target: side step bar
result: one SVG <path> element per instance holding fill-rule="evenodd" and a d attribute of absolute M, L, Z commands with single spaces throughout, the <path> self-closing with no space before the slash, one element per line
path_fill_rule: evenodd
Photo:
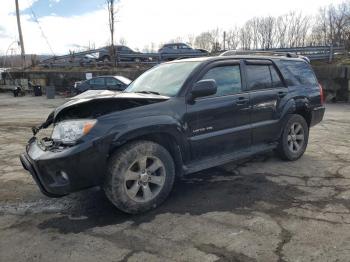
<path fill-rule="evenodd" d="M 183 166 L 184 174 L 189 174 L 213 167 L 221 165 L 228 163 L 232 161 L 235 161 L 246 158 L 259 153 L 263 153 L 268 152 L 276 148 L 277 147 L 277 143 L 274 143 L 270 144 L 265 144 L 251 147 L 247 149 L 242 150 L 227 154 L 217 156 L 209 158 L 202 159 L 198 161 L 195 161 Z"/>

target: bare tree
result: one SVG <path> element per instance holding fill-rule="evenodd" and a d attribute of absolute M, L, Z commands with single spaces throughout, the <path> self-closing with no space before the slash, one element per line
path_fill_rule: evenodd
<path fill-rule="evenodd" d="M 115 66 L 117 65 L 118 55 L 116 51 L 114 39 L 115 26 L 116 20 L 116 15 L 118 10 L 116 6 L 117 2 L 118 4 L 120 0 L 106 0 L 107 7 L 108 13 L 108 19 L 110 35 L 110 41 L 111 39 L 110 47 L 110 51 L 113 65 Z"/>
<path fill-rule="evenodd" d="M 332 4 L 326 7 L 320 9 L 316 19 L 316 22 L 313 28 L 312 33 L 312 38 L 315 43 L 320 44 L 329 45 L 327 44 L 340 45 L 344 44 L 349 47 L 350 23 L 350 1 L 345 1 L 337 5 Z"/>
<path fill-rule="evenodd" d="M 239 33 L 240 41 L 240 46 L 243 50 L 247 50 L 251 49 L 252 41 L 252 24 L 249 20 L 248 22 L 246 22 L 240 30 L 240 35 Z"/>
<path fill-rule="evenodd" d="M 278 17 L 277 16 L 276 23 L 276 47 L 283 48 L 287 47 L 286 39 L 288 24 L 288 16 L 286 15 L 282 15 Z"/>
<path fill-rule="evenodd" d="M 195 45 L 197 48 L 204 49 L 210 51 L 212 47 L 212 43 L 214 42 L 214 38 L 210 32 L 203 32 L 195 38 Z"/>
<path fill-rule="evenodd" d="M 349 32 L 350 22 L 350 2 L 344 2 L 335 7 L 332 6 L 330 9 L 330 16 L 332 16 L 333 24 L 333 35 L 332 44 L 337 45 L 346 44 L 344 43 L 348 41 L 348 39 L 346 39 L 347 32 Z"/>
<path fill-rule="evenodd" d="M 310 26 L 310 17 L 306 16 L 299 12 L 293 11 L 285 15 L 278 17 L 276 21 L 276 41 L 278 47 L 288 47 L 305 46 L 307 43 L 308 33 Z"/>
<path fill-rule="evenodd" d="M 252 46 L 253 49 L 256 49 L 261 48 L 261 35 L 259 34 L 260 28 L 260 19 L 257 17 L 255 17 L 247 21 L 246 25 L 246 29 L 250 28 L 249 29 L 248 31 L 251 34 L 250 39 Z"/>
<path fill-rule="evenodd" d="M 264 17 L 257 19 L 257 26 L 253 28 L 255 29 L 259 28 L 259 30 L 256 30 L 255 34 L 257 34 L 257 39 L 259 39 L 260 40 L 259 47 L 263 49 L 269 49 L 273 47 L 274 47 L 275 33 L 275 18 L 270 16 L 268 17 Z M 253 48 L 257 48 L 256 46 Z"/>
<path fill-rule="evenodd" d="M 239 37 L 239 29 L 238 27 L 234 27 L 234 28 L 227 31 L 226 34 L 226 41 L 225 45 L 228 50 L 236 50 L 239 45 L 240 40 Z"/>
<path fill-rule="evenodd" d="M 218 28 L 214 29 L 209 32 L 211 35 L 212 36 L 211 49 L 212 52 L 217 52 L 221 51 L 221 50 L 223 46 L 223 37 L 222 39 L 223 34 L 222 30 Z"/>
<path fill-rule="evenodd" d="M 203 32 L 196 36 L 192 34 L 184 38 L 180 37 L 175 38 L 169 42 L 185 42 L 195 47 L 214 52 L 220 51 L 224 46 L 228 49 L 266 49 L 277 48 L 300 47 L 311 45 L 345 45 L 350 48 L 350 0 L 346 0 L 342 3 L 337 5 L 331 5 L 320 9 L 317 17 L 305 15 L 301 12 L 293 11 L 287 14 L 276 17 L 271 16 L 263 17 L 255 17 L 247 21 L 240 27 L 236 26 L 226 31 L 225 38 L 223 36 L 223 30 L 219 28 Z"/>

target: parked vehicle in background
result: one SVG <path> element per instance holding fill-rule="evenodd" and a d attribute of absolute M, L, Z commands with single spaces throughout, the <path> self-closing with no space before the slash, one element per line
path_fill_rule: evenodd
<path fill-rule="evenodd" d="M 85 54 L 81 59 L 80 57 L 79 61 L 80 66 L 85 66 L 93 64 L 97 62 L 97 58 L 98 58 L 96 54 Z"/>
<path fill-rule="evenodd" d="M 171 44 L 166 44 L 161 47 L 158 51 L 163 60 L 172 60 L 180 58 L 191 57 L 205 56 L 208 55 L 208 51 L 201 49 L 194 49 L 188 45 L 184 43 L 169 43 Z"/>
<path fill-rule="evenodd" d="M 116 45 L 115 47 L 118 57 L 119 61 L 124 62 L 122 61 L 131 62 L 139 62 L 148 60 L 148 58 L 144 56 L 142 52 L 137 52 L 126 46 L 122 45 Z M 110 49 L 110 47 L 106 47 L 99 50 L 98 61 L 109 62 L 113 61 L 112 60 Z M 128 57 L 124 55 L 133 55 L 132 57 Z"/>
<path fill-rule="evenodd" d="M 21 155 L 21 161 L 25 169 L 29 170 L 43 193 L 52 197 L 62 196 L 91 186 L 102 186 L 109 200 L 118 208 L 129 213 L 137 213 L 146 211 L 159 205 L 166 199 L 173 187 L 176 176 L 181 176 L 237 160 L 273 150 L 283 159 L 293 161 L 299 159 L 305 152 L 308 142 L 310 128 L 321 121 L 325 112 L 323 92 L 308 62 L 301 58 L 282 55 L 259 56 L 255 55 L 231 55 L 227 52 L 224 56 L 184 59 L 161 64 L 147 71 L 130 84 L 124 92 L 102 92 L 94 96 L 87 93 L 81 95 L 57 108 L 42 125 L 34 129 L 34 137 L 29 141 L 25 153 Z M 52 136 L 39 141 L 35 136 L 38 130 L 54 125 Z"/>
<path fill-rule="evenodd" d="M 106 90 L 123 91 L 131 82 L 131 80 L 125 77 L 121 76 L 97 76 L 99 77 L 94 77 L 88 80 L 75 82 L 74 87 L 74 92 L 77 94 L 84 92 L 88 90 Z"/>

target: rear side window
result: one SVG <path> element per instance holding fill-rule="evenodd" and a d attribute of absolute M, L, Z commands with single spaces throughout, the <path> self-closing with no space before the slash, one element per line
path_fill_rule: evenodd
<path fill-rule="evenodd" d="M 202 78 L 203 79 L 213 79 L 216 81 L 217 87 L 217 93 L 213 96 L 220 96 L 239 93 L 242 91 L 241 78 L 240 69 L 239 65 L 231 65 L 229 66 L 225 66 L 215 67 L 209 70 Z"/>
<path fill-rule="evenodd" d="M 275 69 L 273 65 L 247 65 L 246 67 L 247 71 L 248 87 L 251 90 L 257 90 L 275 88 L 280 87 L 284 87 L 283 82 L 282 82 L 280 77 Z"/>
<path fill-rule="evenodd" d="M 272 83 L 271 76 L 269 68 L 269 65 L 247 65 L 246 68 L 247 69 L 248 87 L 251 90 L 256 90 L 263 89 L 272 88 Z"/>
<path fill-rule="evenodd" d="M 318 82 L 309 64 L 306 63 L 301 61 L 282 61 L 283 66 L 284 64 L 283 70 L 287 71 L 288 72 L 284 72 L 284 77 L 288 85 L 304 85 L 313 86 L 318 85 Z"/>

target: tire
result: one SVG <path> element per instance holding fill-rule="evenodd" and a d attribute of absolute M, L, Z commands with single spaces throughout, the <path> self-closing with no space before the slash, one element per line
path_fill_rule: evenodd
<path fill-rule="evenodd" d="M 148 141 L 136 141 L 125 145 L 111 156 L 108 163 L 108 170 L 104 185 L 104 190 L 107 197 L 117 208 L 127 213 L 134 214 L 141 213 L 157 207 L 167 198 L 173 187 L 175 176 L 175 169 L 174 162 L 169 152 L 162 146 L 156 143 Z"/>
<path fill-rule="evenodd" d="M 293 114 L 288 116 L 281 135 L 277 149 L 277 153 L 283 160 L 294 161 L 300 158 L 304 153 L 306 149 L 308 143 L 309 133 L 309 129 L 307 124 L 304 118 L 300 115 L 296 114 Z"/>

